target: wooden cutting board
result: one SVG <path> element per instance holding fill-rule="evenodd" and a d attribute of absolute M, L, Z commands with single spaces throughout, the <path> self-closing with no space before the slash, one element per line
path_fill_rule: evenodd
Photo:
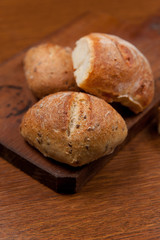
<path fill-rule="evenodd" d="M 26 49 L 4 63 L 0 65 L 0 136 L 0 150 L 1 156 L 34 178 L 56 191 L 62 193 L 73 193 L 79 191 L 82 186 L 117 153 L 122 146 L 120 146 L 112 155 L 100 159 L 83 167 L 74 168 L 57 162 L 51 159 L 43 157 L 37 150 L 31 147 L 24 141 L 19 132 L 19 125 L 23 115 L 29 107 L 33 105 L 36 101 L 27 86 L 23 70 L 23 60 Z M 129 131 L 128 137 L 125 143 L 130 139 L 155 117 L 157 108 L 160 103 L 160 16 L 154 16 L 139 26 L 121 22 L 105 14 L 97 14 L 85 13 L 77 19 L 61 29 L 55 32 L 41 41 L 42 42 L 48 41 L 65 46 L 69 46 L 73 47 L 76 40 L 82 36 L 91 32 L 101 32 L 115 34 L 129 41 L 138 47 L 150 61 L 156 83 L 156 90 L 155 97 L 151 105 L 141 114 L 135 115 L 126 108 L 115 104 L 114 106 L 126 120 Z"/>

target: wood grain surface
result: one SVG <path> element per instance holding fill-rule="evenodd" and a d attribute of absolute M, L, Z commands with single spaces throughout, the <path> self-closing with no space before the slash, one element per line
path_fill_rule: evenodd
<path fill-rule="evenodd" d="M 24 51 L 0 66 L 0 100 L 1 104 L 0 111 L 0 123 L 1 127 L 0 132 L 0 147 L 1 155 L 10 162 L 34 178 L 48 186 L 57 192 L 64 193 L 74 193 L 80 190 L 82 186 L 102 168 L 106 163 L 110 161 L 115 154 L 120 150 L 120 146 L 110 155 L 102 158 L 87 165 L 76 168 L 65 165 L 45 157 L 33 148 L 28 145 L 23 139 L 20 134 L 19 127 L 23 115 L 27 110 L 31 106 L 36 102 L 36 100 L 28 88 L 24 74 L 23 65 Z M 91 32 L 106 32 L 112 34 L 117 34 L 121 37 L 125 36 L 125 39 L 136 45 L 145 55 L 150 60 L 156 84 L 156 90 L 154 99 L 148 108 L 140 114 L 136 115 L 126 108 L 121 106 L 118 103 L 118 110 L 125 120 L 128 128 L 128 135 L 125 142 L 135 136 L 137 132 L 144 128 L 148 123 L 156 114 L 157 108 L 160 103 L 160 77 L 159 70 L 160 48 L 160 35 L 154 25 L 160 24 L 160 15 L 153 16 L 143 23 L 134 25 L 130 23 L 119 22 L 115 18 L 111 17 L 106 14 L 100 14 L 86 13 L 81 15 L 76 19 L 59 30 L 53 33 L 42 42 L 48 41 L 52 43 L 73 47 L 77 39 Z M 115 108 L 116 104 L 113 105 Z"/>
<path fill-rule="evenodd" d="M 0 159 L 0 239 L 76 239 L 133 239 L 137 240 L 142 239 L 160 239 L 160 148 L 160 139 L 157 133 L 156 124 L 152 123 L 149 127 L 139 134 L 119 153 L 117 157 L 107 165 L 84 187 L 80 193 L 73 195 L 60 195 L 50 190 L 22 172 L 18 170 L 1 158 Z M 77 1 L 78 6 L 72 1 L 66 4 L 61 1 L 45 1 L 40 4 L 29 0 L 19 1 L 0 1 L 0 27 L 1 33 L 0 42 L 1 62 L 11 56 L 15 53 L 28 46 L 53 30 L 53 24 L 55 29 L 70 21 L 72 17 L 79 15 L 80 11 L 88 10 L 90 2 Z M 104 1 L 93 1 L 91 8 L 98 10 L 103 10 L 107 13 L 117 15 L 122 19 L 130 19 L 134 22 L 140 21 L 150 15 L 151 15 L 160 9 L 160 1 L 142 1 L 112 1 L 112 2 Z M 37 3 L 39 9 L 35 11 Z M 54 14 L 52 14 L 54 7 Z"/>

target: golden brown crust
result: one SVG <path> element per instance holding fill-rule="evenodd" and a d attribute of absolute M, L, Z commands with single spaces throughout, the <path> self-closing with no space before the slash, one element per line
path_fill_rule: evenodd
<path fill-rule="evenodd" d="M 138 49 L 128 42 L 121 39 L 121 38 L 112 35 L 93 33 L 83 37 L 87 39 L 90 45 L 90 50 L 92 55 L 91 64 L 91 69 L 87 77 L 82 83 L 78 84 L 79 87 L 90 93 L 102 98 L 108 102 L 120 102 L 124 105 L 129 107 L 133 111 L 136 113 L 143 111 L 151 102 L 154 94 L 154 83 L 151 69 L 149 64 L 147 60 Z"/>
<path fill-rule="evenodd" d="M 24 66 L 25 74 L 29 87 L 33 93 L 36 97 L 41 98 L 49 94 L 54 93 L 60 91 L 69 91 L 67 90 L 75 91 L 79 91 L 73 74 L 73 69 L 71 55 L 71 48 L 64 48 L 60 46 L 51 44 L 52 43 L 46 43 L 32 48 L 27 51 L 24 61 Z"/>
<path fill-rule="evenodd" d="M 21 124 L 21 133 L 25 140 L 35 147 L 46 156 L 73 166 L 80 166 L 86 164 L 112 152 L 116 146 L 122 143 L 127 134 L 127 128 L 125 123 L 121 116 L 108 104 L 103 100 L 85 93 L 69 92 L 60 92 L 47 96 L 34 105 L 25 115 Z"/>

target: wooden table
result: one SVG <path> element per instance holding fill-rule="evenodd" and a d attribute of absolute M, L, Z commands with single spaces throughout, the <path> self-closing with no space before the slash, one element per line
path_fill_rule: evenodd
<path fill-rule="evenodd" d="M 21 239 L 33 239 L 37 240 L 56 239 L 127 239 L 131 240 L 148 239 L 160 239 L 160 142 L 160 138 L 157 133 L 156 125 L 153 121 L 150 126 L 137 135 L 130 143 L 126 145 L 120 153 L 108 164 L 89 182 L 82 189 L 79 193 L 72 195 L 60 195 L 49 189 L 25 174 L 8 163 L 5 159 L 0 158 L 0 239 L 4 240 Z M 81 1 L 55 1 L 47 0 L 43 1 L 19 0 L 2 0 L 0 3 L 0 63 L 4 62 L 9 57 L 54 31 L 87 10 L 98 11 L 102 11 L 119 18 L 123 20 L 128 19 L 134 22 L 140 22 L 160 9 L 160 4 L 159 0 L 131 1 L 124 0 L 118 1 L 114 0 L 110 1 Z"/>

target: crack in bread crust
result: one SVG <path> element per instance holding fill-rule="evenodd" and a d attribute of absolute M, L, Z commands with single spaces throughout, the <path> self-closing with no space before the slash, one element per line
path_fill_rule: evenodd
<path fill-rule="evenodd" d="M 92 117 L 88 115 L 88 110 L 91 109 L 91 103 L 90 98 L 88 95 L 84 95 L 83 93 L 76 94 L 78 93 L 73 93 L 71 99 L 70 105 L 70 109 L 68 118 L 68 125 L 67 134 L 69 138 L 72 134 L 74 134 L 80 129 L 80 125 L 84 125 L 82 120 L 86 121 L 86 117 L 90 119 Z M 90 110 L 89 112 L 91 112 Z"/>
<path fill-rule="evenodd" d="M 70 137 L 70 136 L 72 133 L 76 125 L 78 114 L 77 115 L 78 111 L 78 108 L 77 95 L 75 94 L 74 93 L 72 99 L 71 97 L 71 102 L 69 114 L 69 120 L 67 132 L 68 137 Z"/>

